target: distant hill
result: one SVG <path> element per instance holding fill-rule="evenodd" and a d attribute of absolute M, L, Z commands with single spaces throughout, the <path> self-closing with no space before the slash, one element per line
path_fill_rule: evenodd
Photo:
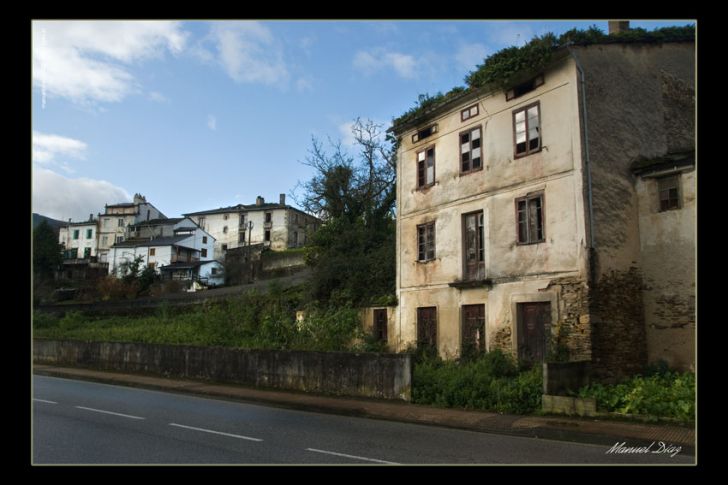
<path fill-rule="evenodd" d="M 36 213 L 32 213 L 32 226 L 34 230 L 44 219 L 51 226 L 57 235 L 59 231 L 59 228 L 67 223 L 66 222 L 50 218 Z"/>

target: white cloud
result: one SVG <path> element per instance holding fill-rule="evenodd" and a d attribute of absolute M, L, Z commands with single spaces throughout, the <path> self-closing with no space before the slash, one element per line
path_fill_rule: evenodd
<path fill-rule="evenodd" d="M 350 121 L 349 122 L 345 122 L 338 125 L 338 129 L 341 140 L 342 145 L 347 148 L 351 149 L 356 145 L 356 141 L 352 129 L 354 125 L 354 122 Z"/>
<path fill-rule="evenodd" d="M 131 200 L 131 196 L 125 190 L 106 181 L 86 178 L 71 179 L 44 168 L 37 168 L 33 171 L 32 184 L 32 211 L 50 217 L 61 220 L 66 220 L 70 217 L 74 220 L 86 220 L 90 214 L 97 214 L 103 212 L 105 204 L 117 203 Z"/>
<path fill-rule="evenodd" d="M 63 97 L 82 104 L 98 102 L 117 102 L 138 89 L 136 81 L 127 66 L 133 63 L 160 56 L 166 51 L 179 55 L 185 45 L 187 34 L 181 30 L 179 22 L 155 21 L 35 21 L 32 25 L 33 84 L 49 96 Z"/>
<path fill-rule="evenodd" d="M 415 77 L 415 66 L 417 65 L 414 57 L 410 55 L 386 50 L 381 48 L 377 48 L 371 51 L 358 51 L 353 60 L 353 64 L 354 68 L 368 75 L 370 75 L 384 69 L 393 69 L 398 76 L 408 79 Z"/>
<path fill-rule="evenodd" d="M 313 83 L 310 77 L 301 77 L 296 80 L 296 90 L 299 92 L 308 92 L 313 91 Z"/>
<path fill-rule="evenodd" d="M 65 156 L 77 159 L 81 159 L 85 158 L 85 152 L 87 148 L 87 144 L 79 140 L 62 136 L 33 131 L 32 136 L 32 160 L 37 163 L 46 165 L 59 164 L 57 160 L 57 156 Z M 65 168 L 63 169 L 67 171 L 71 168 L 66 164 L 60 166 Z"/>
<path fill-rule="evenodd" d="M 152 91 L 148 93 L 148 98 L 153 101 L 160 103 L 167 103 L 170 101 L 167 97 L 160 93 L 155 91 Z"/>
<path fill-rule="evenodd" d="M 283 50 L 280 44 L 274 37 L 269 29 L 261 23 L 252 21 L 220 22 L 213 25 L 208 39 L 212 41 L 217 52 L 215 58 L 229 76 L 237 82 L 244 83 L 259 83 L 267 85 L 285 85 L 290 77 L 288 70 L 283 59 Z M 197 58 L 210 60 L 210 54 L 198 45 L 196 52 Z"/>
<path fill-rule="evenodd" d="M 488 49 L 485 45 L 478 43 L 472 44 L 463 44 L 458 50 L 455 57 L 458 64 L 462 69 L 470 70 L 475 68 L 477 65 L 482 64 L 488 53 Z"/>
<path fill-rule="evenodd" d="M 212 115 L 208 115 L 207 120 L 207 125 L 210 130 L 215 131 L 217 127 L 217 122 L 216 117 Z"/>

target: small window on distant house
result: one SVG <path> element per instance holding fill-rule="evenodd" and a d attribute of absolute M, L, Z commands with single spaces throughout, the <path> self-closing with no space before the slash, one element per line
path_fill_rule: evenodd
<path fill-rule="evenodd" d="M 203 236 L 202 238 L 202 242 L 203 244 L 207 244 L 207 236 Z"/>
<path fill-rule="evenodd" d="M 91 254 L 91 248 L 87 247 L 88 248 L 84 248 L 84 257 L 85 259 L 90 258 Z"/>
<path fill-rule="evenodd" d="M 479 109 L 477 104 L 472 106 L 471 106 L 461 111 L 461 121 L 465 121 L 478 115 L 479 113 Z"/>
<path fill-rule="evenodd" d="M 529 92 L 534 90 L 538 87 L 544 84 L 544 78 L 543 74 L 540 75 L 514 87 L 506 92 L 506 100 L 509 101 L 513 99 L 521 96 Z"/>
<path fill-rule="evenodd" d="M 223 216 L 223 220 L 228 220 L 228 216 L 229 218 L 228 214 L 224 214 Z"/>
<path fill-rule="evenodd" d="M 243 230 L 239 232 L 239 243 L 244 243 L 245 241 L 245 231 Z"/>
<path fill-rule="evenodd" d="M 424 188 L 434 185 L 435 181 L 435 148 L 433 146 L 417 153 L 417 188 Z"/>
<path fill-rule="evenodd" d="M 228 226 L 224 226 L 223 229 L 223 233 L 226 234 L 227 234 L 228 230 Z"/>
<path fill-rule="evenodd" d="M 418 261 L 422 262 L 432 260 L 435 258 L 435 222 L 429 223 L 417 226 L 418 250 Z"/>
<path fill-rule="evenodd" d="M 680 207 L 679 175 L 670 176 L 668 177 L 657 179 L 659 196 L 659 212 L 681 208 Z"/>
<path fill-rule="evenodd" d="M 517 220 L 518 232 L 518 244 L 529 244 L 541 242 L 545 240 L 544 234 L 543 193 L 516 199 Z"/>
<path fill-rule="evenodd" d="M 104 235 L 106 236 L 102 236 L 102 238 L 101 243 L 104 247 L 108 245 L 108 236 Z"/>
<path fill-rule="evenodd" d="M 201 256 L 203 257 L 207 257 L 207 250 L 206 248 L 202 248 L 201 251 Z"/>
<path fill-rule="evenodd" d="M 149 253 L 150 256 L 155 256 L 156 254 L 156 248 L 150 248 Z"/>
<path fill-rule="evenodd" d="M 80 232 L 81 231 L 77 229 L 73 231 L 73 238 L 74 240 L 78 240 L 79 238 Z"/>
<path fill-rule="evenodd" d="M 92 239 L 93 230 L 91 229 L 87 229 L 86 234 L 86 239 Z"/>
<path fill-rule="evenodd" d="M 540 111 L 539 102 L 513 112 L 514 120 L 514 143 L 515 141 L 514 154 L 515 158 L 522 157 L 541 150 Z"/>
<path fill-rule="evenodd" d="M 268 212 L 266 212 L 265 215 L 265 223 L 270 223 L 272 220 L 272 213 Z"/>
<path fill-rule="evenodd" d="M 228 247 L 228 245 L 226 244 L 222 244 L 222 251 L 227 251 Z"/>
<path fill-rule="evenodd" d="M 416 143 L 438 132 L 438 128 L 436 124 L 423 129 L 418 131 L 416 134 L 412 135 L 412 143 Z"/>
<path fill-rule="evenodd" d="M 154 269 L 155 269 L 156 265 L 156 262 L 149 262 L 148 265 L 149 268 Z"/>
<path fill-rule="evenodd" d="M 120 243 L 123 242 L 123 236 L 116 236 L 116 243 Z"/>
<path fill-rule="evenodd" d="M 271 232 L 270 230 L 266 230 L 264 236 L 266 242 L 269 242 L 271 239 Z"/>
<path fill-rule="evenodd" d="M 216 275 L 217 273 L 217 268 L 211 268 L 211 273 L 212 275 Z"/>
<path fill-rule="evenodd" d="M 476 128 L 460 133 L 460 144 L 461 174 L 466 174 L 482 169 L 481 128 Z"/>
<path fill-rule="evenodd" d="M 103 225 L 105 228 L 109 226 L 110 219 L 106 218 L 104 218 L 103 221 Z"/>
<path fill-rule="evenodd" d="M 297 246 L 298 244 L 298 232 L 294 231 L 293 234 L 293 242 L 294 246 Z"/>
<path fill-rule="evenodd" d="M 118 220 L 118 227 L 124 227 L 124 219 L 120 218 Z"/>

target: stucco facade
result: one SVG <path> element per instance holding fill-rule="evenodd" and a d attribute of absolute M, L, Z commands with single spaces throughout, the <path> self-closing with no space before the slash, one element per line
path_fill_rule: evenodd
<path fill-rule="evenodd" d="M 166 216 L 157 209 L 150 203 L 146 201 L 145 197 L 139 194 L 135 194 L 133 202 L 109 205 L 106 205 L 104 214 L 99 214 L 98 243 L 98 251 L 99 261 L 106 262 L 112 262 L 108 255 L 111 247 L 116 243 L 125 240 L 127 236 L 127 226 L 150 220 L 166 218 Z"/>
<path fill-rule="evenodd" d="M 598 373 L 608 379 L 638 371 L 649 361 L 666 358 L 678 367 L 689 368 L 694 358 L 690 332 L 684 330 L 694 324 L 694 175 L 682 174 L 682 210 L 666 215 L 657 223 L 646 207 L 655 200 L 648 183 L 639 181 L 630 168 L 637 159 L 655 157 L 694 146 L 694 43 L 613 45 L 561 48 L 545 71 L 536 74 L 515 97 L 495 88 L 473 89 L 417 118 L 394 127 L 400 141 L 397 178 L 397 293 L 399 304 L 390 345 L 399 350 L 420 344 L 434 344 L 442 357 L 459 357 L 465 342 L 475 339 L 482 350 L 500 348 L 520 358 L 590 360 Z M 675 272 L 667 273 L 665 255 L 674 251 L 679 254 Z M 680 313 L 671 320 L 683 332 L 657 330 L 668 316 Z"/>
<path fill-rule="evenodd" d="M 59 243 L 63 246 L 65 259 L 83 259 L 97 256 L 98 226 L 98 220 L 93 219 L 85 222 L 70 222 L 65 226 L 59 227 Z"/>

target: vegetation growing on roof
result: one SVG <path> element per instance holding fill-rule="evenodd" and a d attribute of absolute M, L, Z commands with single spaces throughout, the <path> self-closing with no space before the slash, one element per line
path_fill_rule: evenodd
<path fill-rule="evenodd" d="M 695 25 L 687 25 L 682 27 L 667 27 L 650 31 L 640 28 L 632 29 L 618 33 L 606 34 L 594 25 L 586 30 L 573 29 L 558 36 L 550 33 L 535 37 L 522 47 L 511 47 L 503 49 L 485 59 L 484 62 L 466 76 L 467 87 L 458 86 L 445 94 L 439 92 L 433 96 L 426 94 L 419 96 L 415 106 L 393 121 L 394 128 L 418 118 L 465 92 L 490 85 L 502 89 L 510 88 L 524 71 L 536 72 L 543 69 L 551 60 L 557 49 L 570 45 L 584 45 L 618 43 L 658 43 L 695 41 Z"/>

